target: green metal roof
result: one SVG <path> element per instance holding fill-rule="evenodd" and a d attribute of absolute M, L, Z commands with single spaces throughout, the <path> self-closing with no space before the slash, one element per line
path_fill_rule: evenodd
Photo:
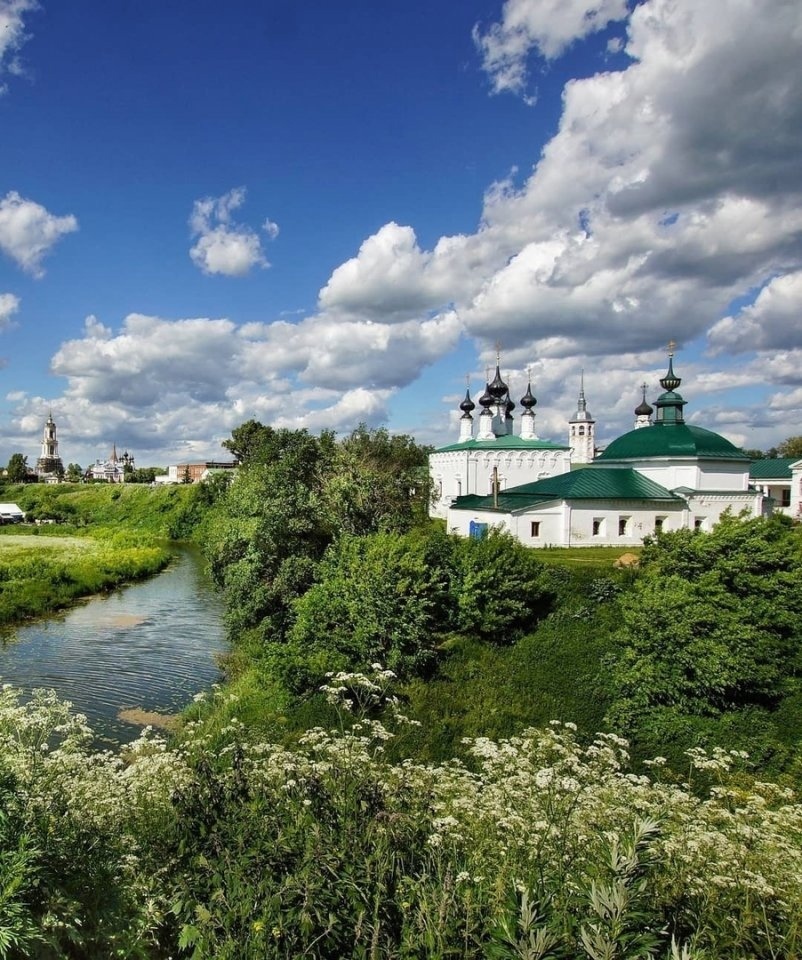
<path fill-rule="evenodd" d="M 625 468 L 603 468 L 591 466 L 501 491 L 498 496 L 498 512 L 515 512 L 552 500 L 644 500 L 681 502 L 682 498 L 634 470 Z M 481 510 L 495 510 L 493 496 L 466 495 L 457 498 L 452 509 Z"/>
<path fill-rule="evenodd" d="M 601 461 L 640 460 L 648 458 L 680 458 L 689 457 L 705 459 L 746 461 L 750 459 L 744 452 L 720 435 L 699 426 L 678 422 L 658 422 L 646 427 L 632 430 L 613 441 L 596 460 Z"/>
<path fill-rule="evenodd" d="M 750 468 L 750 478 L 761 480 L 776 479 L 791 480 L 791 465 L 796 462 L 800 458 L 775 458 L 773 459 L 762 459 L 753 461 Z"/>
<path fill-rule="evenodd" d="M 448 445 L 437 449 L 435 453 L 469 450 L 479 451 L 484 450 L 547 450 L 556 451 L 569 450 L 570 447 L 539 439 L 527 440 L 514 435 L 507 435 L 488 440 L 481 440 L 473 439 Z"/>

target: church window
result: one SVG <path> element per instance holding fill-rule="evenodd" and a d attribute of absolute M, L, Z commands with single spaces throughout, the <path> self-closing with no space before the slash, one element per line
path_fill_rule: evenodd
<path fill-rule="evenodd" d="M 532 538 L 536 538 L 540 536 L 540 528 L 541 524 L 540 521 L 531 521 L 530 534 Z"/>
<path fill-rule="evenodd" d="M 704 530 L 704 518 L 700 517 L 696 517 L 694 520 L 694 530 Z"/>
<path fill-rule="evenodd" d="M 592 522 L 592 536 L 604 536 L 604 518 L 594 518 Z"/>
<path fill-rule="evenodd" d="M 579 429 L 579 436 L 584 436 L 584 426 L 580 426 Z"/>
<path fill-rule="evenodd" d="M 661 533 L 664 529 L 666 517 L 660 516 L 656 516 L 654 524 L 654 530 L 655 534 Z"/>
<path fill-rule="evenodd" d="M 781 507 L 789 507 L 791 504 L 791 492 L 790 487 L 786 488 L 783 488 L 781 492 Z"/>
<path fill-rule="evenodd" d="M 627 536 L 629 532 L 630 516 L 620 516 L 618 523 L 618 535 L 622 537 Z"/>

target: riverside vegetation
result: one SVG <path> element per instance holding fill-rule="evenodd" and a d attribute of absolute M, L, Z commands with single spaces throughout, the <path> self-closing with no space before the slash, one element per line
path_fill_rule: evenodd
<path fill-rule="evenodd" d="M 0 696 L 0 957 L 375 958 L 790 958 L 802 955 L 802 867 L 800 631 L 802 557 L 798 531 L 785 521 L 726 518 L 713 532 L 666 533 L 644 546 L 638 571 L 612 569 L 614 553 L 574 566 L 569 552 L 528 552 L 503 536 L 458 541 L 426 520 L 425 452 L 407 439 L 362 429 L 341 441 L 249 423 L 235 431 L 227 445 L 243 463 L 236 483 L 174 494 L 167 526 L 198 538 L 225 599 L 232 646 L 226 686 L 192 705 L 181 733 L 168 742 L 148 732 L 122 756 L 93 753 L 85 722 L 45 691 L 26 703 L 9 687 Z M 140 523 L 127 492 L 95 507 L 101 525 L 128 509 L 126 527 Z"/>

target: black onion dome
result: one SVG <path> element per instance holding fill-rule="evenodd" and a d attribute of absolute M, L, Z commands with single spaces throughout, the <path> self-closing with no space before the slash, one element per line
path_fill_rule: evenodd
<path fill-rule="evenodd" d="M 488 410 L 490 406 L 494 403 L 494 399 L 490 392 L 489 382 L 486 386 L 485 391 L 479 399 L 479 405 L 483 407 L 484 410 Z"/>
<path fill-rule="evenodd" d="M 495 374 L 493 381 L 488 384 L 488 391 L 493 399 L 498 402 L 502 400 L 508 393 L 508 386 L 503 380 L 501 376 L 498 364 L 497 363 Z"/>
<path fill-rule="evenodd" d="M 529 411 L 538 403 L 531 391 L 531 382 L 527 385 L 527 390 L 520 402 L 522 407 Z"/>
<path fill-rule="evenodd" d="M 645 384 L 642 387 L 642 401 L 635 409 L 636 416 L 644 416 L 651 417 L 655 409 L 646 401 L 646 392 L 647 388 Z"/>
<path fill-rule="evenodd" d="M 475 405 L 471 399 L 469 390 L 466 391 L 465 399 L 461 402 L 460 407 L 464 414 L 469 416 L 474 409 L 475 409 Z"/>
<path fill-rule="evenodd" d="M 508 393 L 505 409 L 507 417 L 511 416 L 513 410 L 515 409 L 516 405 Z"/>

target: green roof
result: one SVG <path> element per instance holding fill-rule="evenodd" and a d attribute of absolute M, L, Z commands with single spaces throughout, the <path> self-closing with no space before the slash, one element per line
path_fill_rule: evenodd
<path fill-rule="evenodd" d="M 791 480 L 791 465 L 796 462 L 800 458 L 775 458 L 773 459 L 762 459 L 753 461 L 750 468 L 750 478 L 761 480 L 774 479 Z"/>
<path fill-rule="evenodd" d="M 435 453 L 468 450 L 495 450 L 499 449 L 506 450 L 570 450 L 569 446 L 562 445 L 539 439 L 527 440 L 514 435 L 507 435 L 496 437 L 491 440 L 481 440 L 473 439 L 448 445 L 437 449 Z"/>
<path fill-rule="evenodd" d="M 601 461 L 640 460 L 648 458 L 681 458 L 690 457 L 704 459 L 746 461 L 750 459 L 747 454 L 720 435 L 701 427 L 691 424 L 671 422 L 658 422 L 646 427 L 632 430 L 611 442 L 596 460 Z"/>
<path fill-rule="evenodd" d="M 660 485 L 632 469 L 620 468 L 603 468 L 591 466 L 511 488 L 500 492 L 498 496 L 498 512 L 515 512 L 552 500 L 643 500 L 681 502 L 681 498 Z M 452 509 L 481 510 L 495 510 L 493 496 L 468 495 L 456 498 Z"/>

